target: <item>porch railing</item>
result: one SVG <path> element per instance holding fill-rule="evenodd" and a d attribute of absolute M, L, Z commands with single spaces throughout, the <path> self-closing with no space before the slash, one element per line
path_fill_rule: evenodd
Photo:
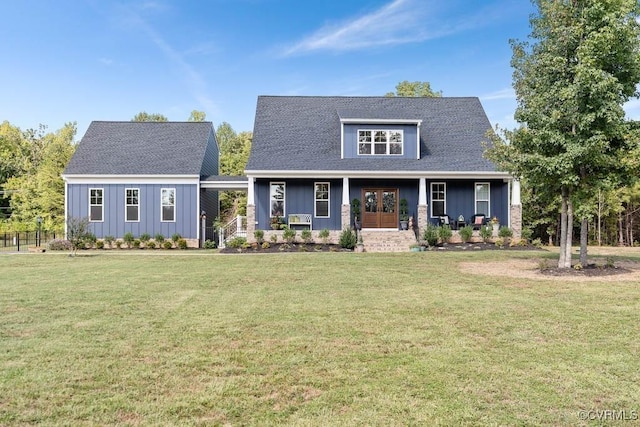
<path fill-rule="evenodd" d="M 238 216 L 219 228 L 218 239 L 219 237 L 218 246 L 220 248 L 226 247 L 226 242 L 230 239 L 237 237 L 247 237 L 247 220 L 246 216 L 242 216 L 238 215 Z"/>

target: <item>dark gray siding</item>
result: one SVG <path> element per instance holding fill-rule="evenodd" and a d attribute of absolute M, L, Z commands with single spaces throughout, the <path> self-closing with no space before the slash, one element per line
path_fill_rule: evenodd
<path fill-rule="evenodd" d="M 219 150 L 215 135 L 212 127 L 208 139 L 207 145 L 202 163 L 200 175 L 203 177 L 218 175 L 219 171 Z"/>
<path fill-rule="evenodd" d="M 357 124 L 344 124 L 344 158 L 351 158 L 374 157 L 379 158 L 381 157 L 399 159 L 417 159 L 417 144 L 416 139 L 417 129 L 417 125 L 395 125 L 391 124 L 387 125 L 375 124 L 377 125 Z M 372 155 L 358 155 L 358 141 L 357 137 L 359 129 L 366 130 L 403 130 L 403 155 L 376 156 Z"/>
<path fill-rule="evenodd" d="M 439 219 L 435 218 L 431 218 L 431 182 L 446 182 L 446 213 L 451 217 L 455 219 L 462 215 L 467 220 L 475 213 L 475 199 L 474 188 L 476 182 L 486 182 L 490 183 L 490 211 L 489 215 L 498 217 L 501 224 L 507 224 L 509 204 L 508 197 L 508 184 L 501 180 L 431 180 L 427 182 L 427 188 L 430 220 L 435 223 Z"/>
<path fill-rule="evenodd" d="M 167 238 L 178 232 L 184 238 L 197 238 L 198 218 L 199 210 L 197 202 L 197 184 L 130 184 L 69 184 L 67 190 L 67 197 L 68 215 L 81 218 L 88 217 L 88 197 L 90 188 L 103 188 L 104 206 L 103 222 L 90 222 L 90 229 L 99 238 L 110 235 L 121 239 L 126 232 L 131 232 L 137 237 L 144 233 L 154 236 L 159 233 Z M 175 222 L 160 222 L 161 200 L 161 188 L 176 188 L 176 201 Z M 125 222 L 125 188 L 140 188 L 140 222 Z"/>
<path fill-rule="evenodd" d="M 342 180 L 335 180 L 319 179 L 315 180 L 303 179 L 284 179 L 280 180 L 276 179 L 271 180 L 257 179 L 255 188 L 256 219 L 258 223 L 255 228 L 268 230 L 270 227 L 270 211 L 269 196 L 270 182 L 285 182 L 286 186 L 285 205 L 285 217 L 289 214 L 314 214 L 314 182 L 330 182 L 330 189 L 329 218 L 319 218 L 314 216 L 312 222 L 312 229 L 319 230 L 326 228 L 332 230 L 341 229 Z"/>

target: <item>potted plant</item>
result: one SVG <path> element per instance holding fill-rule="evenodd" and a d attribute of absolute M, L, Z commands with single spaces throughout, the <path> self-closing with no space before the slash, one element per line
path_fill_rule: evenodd
<path fill-rule="evenodd" d="M 357 231 L 361 229 L 360 214 L 360 200 L 356 198 L 354 198 L 351 202 L 351 210 L 354 217 L 354 227 Z"/>
<path fill-rule="evenodd" d="M 399 211 L 400 213 L 400 221 L 401 229 L 403 230 L 407 230 L 408 228 L 408 222 L 409 218 L 408 211 L 408 203 L 406 199 L 402 198 L 400 201 Z"/>
<path fill-rule="evenodd" d="M 278 230 L 281 228 L 281 224 L 283 224 L 283 222 L 280 216 L 273 216 L 270 221 L 270 225 L 272 230 Z"/>
<path fill-rule="evenodd" d="M 496 236 L 498 235 L 498 231 L 500 226 L 498 218 L 495 216 L 494 215 L 490 221 L 490 223 L 492 227 L 493 235 Z"/>

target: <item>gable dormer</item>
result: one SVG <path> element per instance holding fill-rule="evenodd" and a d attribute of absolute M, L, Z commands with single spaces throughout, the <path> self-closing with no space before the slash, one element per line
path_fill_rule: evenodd
<path fill-rule="evenodd" d="M 338 111 L 341 129 L 341 158 L 385 158 L 420 159 L 420 128 L 422 120 L 415 118 L 390 116 L 387 112 L 365 111 Z"/>

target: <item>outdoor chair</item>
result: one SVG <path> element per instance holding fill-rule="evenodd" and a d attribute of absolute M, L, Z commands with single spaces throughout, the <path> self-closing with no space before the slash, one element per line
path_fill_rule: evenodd
<path fill-rule="evenodd" d="M 482 214 L 474 214 L 470 219 L 469 225 L 471 225 L 474 230 L 480 230 L 482 226 L 486 224 L 487 220 L 487 219 L 486 215 Z"/>

